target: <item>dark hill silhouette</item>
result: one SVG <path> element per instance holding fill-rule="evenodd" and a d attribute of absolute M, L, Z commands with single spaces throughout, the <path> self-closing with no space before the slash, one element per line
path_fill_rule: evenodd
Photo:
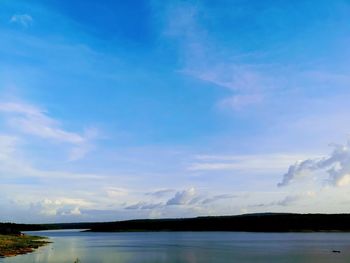
<path fill-rule="evenodd" d="M 281 232 L 304 231 L 350 231 L 350 214 L 282 214 L 267 213 L 263 214 L 250 214 L 234 216 L 200 217 L 195 218 L 173 219 L 160 219 L 138 220 L 133 220 L 113 222 L 98 224 L 92 227 L 91 231 L 101 232 L 120 231 L 236 231 L 259 232 Z"/>
<path fill-rule="evenodd" d="M 139 231 L 236 231 L 259 232 L 289 232 L 312 231 L 350 231 L 350 214 L 303 214 L 281 213 L 260 213 L 258 214 L 249 214 L 233 216 L 217 216 L 189 218 L 165 219 L 144 219 L 109 222 L 68 223 L 48 224 L 11 224 L 7 223 L 0 224 L 0 233 L 19 233 L 20 231 L 39 230 L 64 229 L 90 229 L 87 231 L 102 232 L 116 232 Z"/>

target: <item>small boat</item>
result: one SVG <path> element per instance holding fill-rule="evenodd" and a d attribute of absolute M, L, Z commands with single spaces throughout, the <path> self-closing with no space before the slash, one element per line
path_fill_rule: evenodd
<path fill-rule="evenodd" d="M 333 253 L 341 253 L 341 251 L 339 250 L 332 250 Z"/>

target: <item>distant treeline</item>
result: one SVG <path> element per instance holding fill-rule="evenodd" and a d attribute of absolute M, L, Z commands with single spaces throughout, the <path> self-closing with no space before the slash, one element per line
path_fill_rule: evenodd
<path fill-rule="evenodd" d="M 49 230 L 70 229 L 90 229 L 98 223 L 69 223 L 47 224 L 26 224 L 4 223 L 0 223 L 0 234 L 19 234 L 23 231 L 30 231 Z"/>
<path fill-rule="evenodd" d="M 219 216 L 172 219 L 145 219 L 97 223 L 75 223 L 53 224 L 30 225 L 22 224 L 0 224 L 0 231 L 18 233 L 19 231 L 40 230 L 65 229 L 90 229 L 87 231 L 100 232 L 117 232 L 140 231 L 236 231 L 259 232 L 289 232 L 312 231 L 350 231 L 350 214 L 300 214 L 278 213 L 266 213 L 262 214 L 252 214 L 233 216 Z"/>
<path fill-rule="evenodd" d="M 114 222 L 98 224 L 92 227 L 90 231 L 101 232 L 136 231 L 236 231 L 259 232 L 273 232 L 328 231 L 350 231 L 350 214 L 247 214 L 249 215 L 229 216 L 207 217 L 203 217 L 180 219 L 161 219 L 139 220 L 134 220 Z"/>
<path fill-rule="evenodd" d="M 40 226 L 39 228 L 38 225 L 19 224 L 9 223 L 0 223 L 0 234 L 20 234 L 22 230 L 23 231 L 24 231 L 28 229 L 33 230 L 40 230 Z"/>

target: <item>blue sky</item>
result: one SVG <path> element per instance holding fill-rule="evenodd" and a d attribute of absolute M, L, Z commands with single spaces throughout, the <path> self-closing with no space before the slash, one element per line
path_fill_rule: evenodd
<path fill-rule="evenodd" d="M 350 128 L 349 92 L 350 30 L 350 3 L 346 1 L 155 1 L 48 1 L 42 0 L 22 1 L 1 0 L 0 5 L 0 189 L 0 221 L 30 222 L 46 222 L 99 221 L 139 218 L 183 217 L 203 215 L 222 215 L 261 212 L 313 212 L 332 213 L 349 211 L 350 155 L 348 140 Z"/>

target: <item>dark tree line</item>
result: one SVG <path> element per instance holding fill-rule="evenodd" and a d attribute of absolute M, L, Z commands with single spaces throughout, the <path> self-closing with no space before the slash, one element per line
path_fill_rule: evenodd
<path fill-rule="evenodd" d="M 92 222 L 88 223 L 74 223 L 52 224 L 22 224 L 0 223 L 0 234 L 17 234 L 23 231 L 62 229 L 89 229 L 89 231 L 102 232 L 144 231 L 236 231 L 259 232 L 279 232 L 322 231 L 350 231 L 350 214 L 300 214 L 278 213 L 266 213 L 264 214 L 253 214 L 233 216 L 202 217 L 190 218 L 164 219 L 144 219 L 97 223 Z"/>
<path fill-rule="evenodd" d="M 134 220 L 104 223 L 98 224 L 92 227 L 91 231 L 141 231 L 236 231 L 259 232 L 280 232 L 303 231 L 350 231 L 350 214 L 334 214 L 330 215 L 326 214 L 253 214 L 249 215 L 230 216 L 208 217 L 202 217 L 183 219 L 163 219 L 141 220 Z"/>

